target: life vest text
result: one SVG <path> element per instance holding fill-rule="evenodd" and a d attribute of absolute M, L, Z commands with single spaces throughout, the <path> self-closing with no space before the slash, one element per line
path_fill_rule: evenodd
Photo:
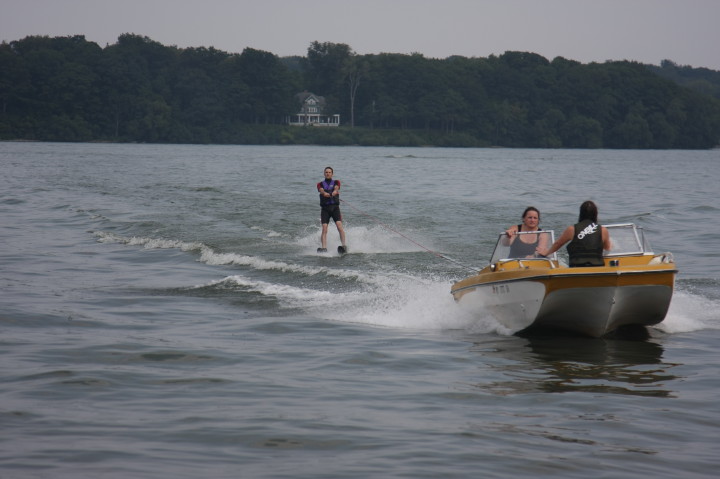
<path fill-rule="evenodd" d="M 580 241 L 581 240 L 587 235 L 595 233 L 597 230 L 597 224 L 593 223 L 584 228 L 581 232 L 578 233 L 577 237 Z"/>

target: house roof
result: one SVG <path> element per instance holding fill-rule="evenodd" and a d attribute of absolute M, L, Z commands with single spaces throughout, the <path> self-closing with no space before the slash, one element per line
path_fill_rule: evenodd
<path fill-rule="evenodd" d="M 324 106 L 326 102 L 324 96 L 315 95 L 314 93 L 306 91 L 301 92 L 295 95 L 295 96 L 298 101 L 302 105 L 306 104 L 310 99 L 315 99 L 320 106 Z"/>

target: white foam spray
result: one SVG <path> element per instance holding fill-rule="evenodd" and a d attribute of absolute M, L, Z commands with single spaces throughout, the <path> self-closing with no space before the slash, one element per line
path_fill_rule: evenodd
<path fill-rule="evenodd" d="M 415 244 L 380 226 L 353 226 L 345 228 L 350 253 L 375 254 L 392 254 L 397 253 L 420 252 L 425 250 Z M 315 254 L 320 244 L 321 227 L 311 228 L 294 242 L 303 248 L 305 254 Z M 334 251 L 340 243 L 339 236 L 335 227 L 331 224 L 328 231 L 328 249 Z"/>
<path fill-rule="evenodd" d="M 678 333 L 696 331 L 706 329 L 720 329 L 720 306 L 717 300 L 713 300 L 681 289 L 675 289 L 668 313 L 664 321 L 656 326 L 661 330 L 670 333 Z"/>
<path fill-rule="evenodd" d="M 440 330 L 460 329 L 478 333 L 494 332 L 505 336 L 513 333 L 504 328 L 486 312 L 465 309 L 461 303 L 456 303 L 449 291 L 451 280 L 443 277 L 429 278 L 388 271 L 358 271 L 337 266 L 305 265 L 284 261 L 267 260 L 260 257 L 235 253 L 220 253 L 201 243 L 164 239 L 136 237 L 126 238 L 110 233 L 99 232 L 95 234 L 100 242 L 114 242 L 152 249 L 177 249 L 200 254 L 198 260 L 209 265 L 241 265 L 256 271 L 282 271 L 310 278 L 321 274 L 347 281 L 356 286 L 340 291 L 307 287 L 301 284 L 284 284 L 238 275 L 232 275 L 210 284 L 195 286 L 199 288 L 221 284 L 227 284 L 276 299 L 282 308 L 299 308 L 323 319 L 365 324 L 383 327 Z M 676 289 L 667 317 L 657 328 L 668 333 L 678 333 L 720 328 L 720 318 L 717 301 L 682 289 Z M 381 228 L 354 227 L 351 231 L 353 240 L 351 251 L 374 254 L 402 253 L 422 250 L 410 243 L 399 241 L 389 232 Z M 301 249 L 301 254 L 315 254 L 320 230 L 316 229 L 298 238 L 280 240 Z"/>

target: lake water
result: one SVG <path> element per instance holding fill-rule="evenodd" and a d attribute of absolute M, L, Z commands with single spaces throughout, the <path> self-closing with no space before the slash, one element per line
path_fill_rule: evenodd
<path fill-rule="evenodd" d="M 720 271 L 718 194 L 720 151 L 643 151 L 214 146 L 0 143 L 0 365 L 0 478 L 417 478 L 518 477 L 689 478 L 716 477 L 720 461 Z M 576 220 L 578 207 L 586 198 L 597 201 L 603 223 L 634 222 L 643 227 L 656 252 L 672 251 L 680 271 L 669 315 L 645 340 L 516 337 L 486 316 L 470 314 L 452 301 L 450 284 L 486 264 L 498 233 L 518 221 L 526 205 L 542 210 L 541 227 L 558 232 Z M 316 184 L 329 164 L 342 184 L 343 214 L 351 254 L 316 254 L 320 231 Z M 329 249 L 338 246 L 338 232 L 330 225 Z"/>

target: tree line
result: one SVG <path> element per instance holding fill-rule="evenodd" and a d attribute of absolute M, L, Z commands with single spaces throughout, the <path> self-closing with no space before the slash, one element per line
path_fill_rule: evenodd
<path fill-rule="evenodd" d="M 705 68 L 694 68 L 690 66 L 681 66 L 669 60 L 663 60 L 659 66 L 649 65 L 649 69 L 660 76 L 667 78 L 683 86 L 704 94 L 720 99 L 720 71 L 716 71 Z"/>
<path fill-rule="evenodd" d="M 628 61 L 584 64 L 560 57 L 550 60 L 530 52 L 508 52 L 483 58 L 454 56 L 438 60 L 418 54 L 356 54 L 347 44 L 312 42 L 305 57 L 279 57 L 269 52 L 246 48 L 240 55 L 211 48 L 181 48 L 164 45 L 140 35 L 124 34 L 113 44 L 103 48 L 81 36 L 58 37 L 32 36 L 0 45 L 0 140 L 159 142 L 170 143 L 271 144 L 318 143 L 322 144 L 484 146 L 548 148 L 611 148 L 696 149 L 716 147 L 720 142 L 720 100 L 714 93 L 720 84 L 717 72 L 705 71 L 690 84 L 682 87 L 678 67 L 670 62 L 659 68 Z M 286 126 L 286 119 L 300 110 L 295 95 L 304 89 L 325 97 L 328 114 L 340 113 L 343 125 L 339 128 L 307 128 Z"/>

